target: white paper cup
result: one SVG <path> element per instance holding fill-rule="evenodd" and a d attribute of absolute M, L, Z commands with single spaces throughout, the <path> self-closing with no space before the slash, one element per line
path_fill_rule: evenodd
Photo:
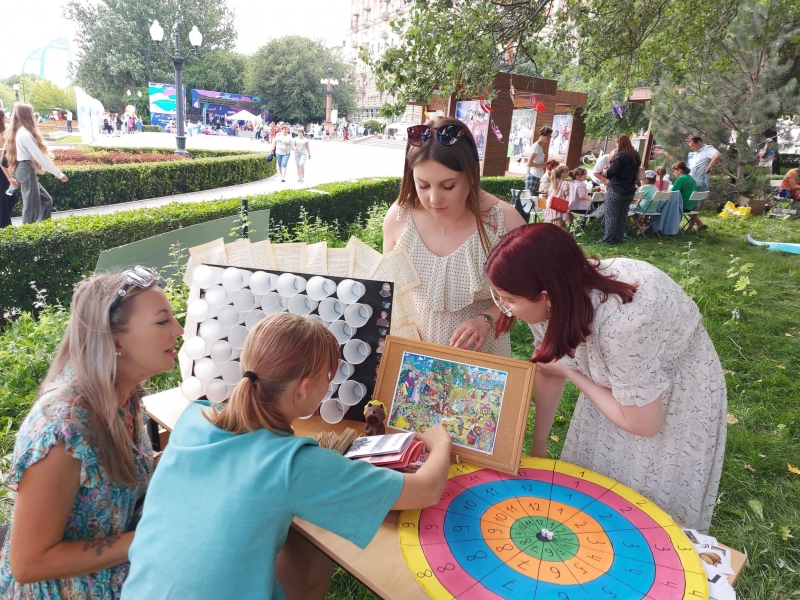
<path fill-rule="evenodd" d="M 203 383 L 197 377 L 191 376 L 182 382 L 181 387 L 181 392 L 184 397 L 185 398 L 190 401 L 194 401 L 200 398 L 203 394 Z"/>
<path fill-rule="evenodd" d="M 245 325 L 248 330 L 252 329 L 259 321 L 265 318 L 266 314 L 262 310 L 256 309 L 249 312 L 245 318 Z"/>
<path fill-rule="evenodd" d="M 324 321 L 318 314 L 308 314 L 307 317 L 316 321 L 321 324 L 325 327 L 327 328 L 328 326 L 328 322 Z"/>
<path fill-rule="evenodd" d="M 255 307 L 255 296 L 252 291 L 245 289 L 241 289 L 235 293 L 233 299 L 233 305 L 238 311 L 247 313 Z"/>
<path fill-rule="evenodd" d="M 353 380 L 347 380 L 339 386 L 338 395 L 338 399 L 347 406 L 355 406 L 363 399 L 367 392 L 366 387 L 362 384 Z"/>
<path fill-rule="evenodd" d="M 287 298 L 292 296 L 305 290 L 306 280 L 303 278 L 290 273 L 284 273 L 278 277 L 276 289 L 280 295 Z"/>
<path fill-rule="evenodd" d="M 205 291 L 204 299 L 212 309 L 218 309 L 227 304 L 228 304 L 228 296 L 226 290 L 221 286 L 216 285 L 209 288 Z"/>
<path fill-rule="evenodd" d="M 238 269 L 230 266 L 229 268 L 225 269 L 222 275 L 222 286 L 227 290 L 233 292 L 237 291 L 243 287 L 244 283 L 242 272 Z"/>
<path fill-rule="evenodd" d="M 204 290 L 214 285 L 215 279 L 215 275 L 213 269 L 206 265 L 199 265 L 194 270 L 192 278 L 193 283 Z"/>
<path fill-rule="evenodd" d="M 187 357 L 193 360 L 199 360 L 208 354 L 208 346 L 205 340 L 201 337 L 192 337 L 184 342 L 184 348 Z"/>
<path fill-rule="evenodd" d="M 320 409 L 320 415 L 326 423 L 333 424 L 340 422 L 344 418 L 345 412 L 344 405 L 336 399 L 328 399 L 321 404 Z"/>
<path fill-rule="evenodd" d="M 355 370 L 353 364 L 341 359 L 340 358 L 337 370 L 332 379 L 332 383 L 341 384 L 347 380 L 353 375 Z"/>
<path fill-rule="evenodd" d="M 344 321 L 338 320 L 340 321 L 335 321 L 329 326 L 329 330 L 333 333 L 340 345 L 344 344 L 350 340 L 355 332 L 353 328 Z"/>
<path fill-rule="evenodd" d="M 249 287 L 250 280 L 253 273 L 252 271 L 245 269 L 241 269 L 240 272 L 242 275 L 243 283 L 243 287 Z"/>
<path fill-rule="evenodd" d="M 207 382 L 214 378 L 216 373 L 216 364 L 209 358 L 202 358 L 194 363 L 194 376 L 202 382 Z"/>
<path fill-rule="evenodd" d="M 240 316 L 238 311 L 232 306 L 224 306 L 219 310 L 218 319 L 223 329 L 229 329 L 239 324 L 239 320 Z"/>
<path fill-rule="evenodd" d="M 244 344 L 247 337 L 248 331 L 246 327 L 239 325 L 232 327 L 228 335 L 228 341 L 232 347 L 240 350 L 243 349 Z"/>
<path fill-rule="evenodd" d="M 263 295 L 276 289 L 277 278 L 274 274 L 263 271 L 257 271 L 250 276 L 249 287 L 254 294 L 259 295 Z"/>
<path fill-rule="evenodd" d="M 343 355 L 346 361 L 355 365 L 363 362 L 371 353 L 371 349 L 370 345 L 362 340 L 356 339 L 350 339 L 344 346 L 343 351 Z"/>
<path fill-rule="evenodd" d="M 237 385 L 242 378 L 241 364 L 237 361 L 231 361 L 222 366 L 222 373 L 221 375 L 226 384 Z"/>
<path fill-rule="evenodd" d="M 366 324 L 373 313 L 372 307 L 368 305 L 359 303 L 355 303 L 350 305 L 345 309 L 344 318 L 352 327 L 362 327 Z"/>
<path fill-rule="evenodd" d="M 214 272 L 214 284 L 217 285 L 221 285 L 222 283 L 222 276 L 224 272 L 224 269 L 211 267 Z"/>
<path fill-rule="evenodd" d="M 362 297 L 365 292 L 365 285 L 352 279 L 344 279 L 337 285 L 337 296 L 344 304 L 351 304 L 358 301 Z"/>
<path fill-rule="evenodd" d="M 284 311 L 286 307 L 286 302 L 277 292 L 271 292 L 264 295 L 262 299 L 261 306 L 266 315 L 277 314 Z"/>
<path fill-rule="evenodd" d="M 205 395 L 208 400 L 212 402 L 219 403 L 223 402 L 228 396 L 228 387 L 225 382 L 220 379 L 213 379 L 207 383 L 205 390 Z"/>
<path fill-rule="evenodd" d="M 219 340 L 210 346 L 210 357 L 215 364 L 220 365 L 225 363 L 231 360 L 233 348 L 229 342 L 224 340 Z"/>
<path fill-rule="evenodd" d="M 199 329 L 199 336 L 208 343 L 211 344 L 223 337 L 223 328 L 219 321 L 215 319 L 209 319 L 200 324 Z"/>
<path fill-rule="evenodd" d="M 323 320 L 330 323 L 336 321 L 342 317 L 345 309 L 342 303 L 338 300 L 334 298 L 325 298 L 320 303 L 317 312 Z"/>
<path fill-rule="evenodd" d="M 293 314 L 304 316 L 308 316 L 311 312 L 317 308 L 318 302 L 310 298 L 304 294 L 297 294 L 289 298 L 288 305 L 288 311 Z"/>
<path fill-rule="evenodd" d="M 187 306 L 187 318 L 197 323 L 201 323 L 210 317 L 210 308 L 207 302 L 202 299 L 195 299 Z"/>
<path fill-rule="evenodd" d="M 306 289 L 306 292 L 308 296 L 317 301 L 321 301 L 335 292 L 337 288 L 335 283 L 331 280 L 320 276 L 316 276 L 309 279 Z"/>

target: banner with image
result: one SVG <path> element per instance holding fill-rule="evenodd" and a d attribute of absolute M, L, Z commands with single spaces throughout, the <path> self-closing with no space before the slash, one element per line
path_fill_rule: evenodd
<path fill-rule="evenodd" d="M 511 132 L 510 132 L 507 156 L 510 158 L 521 158 L 526 159 L 530 154 L 530 148 L 533 143 L 532 134 L 536 119 L 536 111 L 529 109 L 517 109 L 512 112 Z"/>
<path fill-rule="evenodd" d="M 568 152 L 572 129 L 573 121 L 573 114 L 560 114 L 554 115 L 552 127 L 553 131 L 550 144 L 549 158 L 557 160 L 562 164 L 565 164 L 566 156 Z"/>
<path fill-rule="evenodd" d="M 163 84 L 150 82 L 148 84 L 151 119 L 151 123 L 155 125 L 165 126 L 169 120 L 175 120 L 177 117 L 177 110 L 176 89 L 174 84 Z M 183 94 L 184 110 L 186 106 L 186 97 L 185 88 L 183 88 Z"/>
<path fill-rule="evenodd" d="M 481 109 L 480 102 L 476 100 L 471 101 L 462 101 L 456 103 L 456 118 L 464 122 L 471 132 L 475 140 L 480 161 L 483 161 L 484 157 L 489 124 L 489 115 Z"/>

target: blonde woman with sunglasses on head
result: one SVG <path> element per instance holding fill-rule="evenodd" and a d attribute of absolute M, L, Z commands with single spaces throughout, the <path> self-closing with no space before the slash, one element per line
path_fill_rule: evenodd
<path fill-rule="evenodd" d="M 52 161 L 52 157 L 37 127 L 32 105 L 18 103 L 14 106 L 6 148 L 6 155 L 10 171 L 19 184 L 23 200 L 23 224 L 50 219 L 53 202 L 51 196 L 39 182 L 36 174 L 47 170 L 62 182 L 68 182 L 68 177 L 61 172 Z"/>
<path fill-rule="evenodd" d="M 423 341 L 469 349 L 510 357 L 510 336 L 506 334 L 496 339 L 489 334 L 500 313 L 491 300 L 488 283 L 483 274 L 483 264 L 504 233 L 525 224 L 522 218 L 510 204 L 501 201 L 480 189 L 480 164 L 474 138 L 465 125 L 457 119 L 441 117 L 426 124 L 408 128 L 408 140 L 400 197 L 390 208 L 384 220 L 384 253 L 405 245 L 423 284 L 410 292 L 420 317 L 416 324 Z"/>
<path fill-rule="evenodd" d="M 18 432 L 11 466 L 3 483 L 16 493 L 13 521 L 0 552 L 0 597 L 32 599 L 117 599 L 128 573 L 128 550 L 133 540 L 135 505 L 144 496 L 154 469 L 153 452 L 142 411 L 138 388 L 150 377 L 173 369 L 178 337 L 184 333 L 172 314 L 166 294 L 157 286 L 158 276 L 147 268 L 140 267 L 122 274 L 102 274 L 80 284 L 73 296 L 68 327 L 35 403 Z"/>

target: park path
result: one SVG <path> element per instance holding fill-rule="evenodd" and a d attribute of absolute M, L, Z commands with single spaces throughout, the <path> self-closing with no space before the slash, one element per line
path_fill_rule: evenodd
<path fill-rule="evenodd" d="M 254 182 L 202 191 L 90 208 L 54 212 L 52 216 L 56 219 L 74 215 L 103 214 L 160 206 L 174 202 L 198 202 L 237 198 L 244 196 L 268 193 L 288 189 L 304 189 L 327 183 L 373 177 L 402 176 L 403 152 L 402 148 L 377 145 L 354 144 L 340 141 L 325 142 L 311 141 L 311 159 L 306 164 L 305 182 L 298 182 L 294 156 L 290 159 L 286 181 L 282 183 L 278 175 Z M 269 145 L 240 138 L 218 138 L 210 136 L 198 136 L 187 140 L 187 146 L 190 153 L 192 148 L 245 150 L 256 148 L 267 152 Z M 115 145 L 127 147 L 174 147 L 174 136 L 154 133 L 102 139 L 98 145 Z M 21 225 L 21 217 L 11 219 L 14 225 Z"/>

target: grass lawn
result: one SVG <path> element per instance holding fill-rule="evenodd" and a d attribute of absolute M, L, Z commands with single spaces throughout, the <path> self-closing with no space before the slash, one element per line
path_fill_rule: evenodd
<path fill-rule="evenodd" d="M 704 218 L 710 229 L 702 234 L 632 241 L 614 248 L 596 243 L 596 238 L 578 239 L 588 252 L 605 259 L 616 255 L 646 260 L 672 275 L 697 301 L 726 373 L 730 414 L 725 461 L 718 499 L 710 533 L 722 542 L 748 555 L 749 561 L 735 587 L 741 600 L 777 600 L 800 599 L 800 474 L 790 473 L 787 464 L 800 465 L 800 256 L 775 253 L 746 244 L 745 237 L 748 232 L 757 240 L 800 242 L 800 221 L 787 222 L 757 217 L 732 223 L 715 217 Z M 548 449 L 552 459 L 559 456 L 577 397 L 577 390 L 569 384 L 558 412 Z M 345 572 L 338 571 L 328 592 L 328 599 L 375 598 L 371 593 Z M 532 337 L 527 327 L 519 324 L 512 337 L 514 357 L 526 360 L 531 354 Z M 751 271 L 728 278 L 729 268 L 739 269 L 751 262 Z M 743 291 L 733 290 L 741 276 L 750 280 L 742 280 Z M 528 445 L 533 424 L 533 413 L 528 425 Z M 687 259 L 688 242 L 693 242 Z"/>

